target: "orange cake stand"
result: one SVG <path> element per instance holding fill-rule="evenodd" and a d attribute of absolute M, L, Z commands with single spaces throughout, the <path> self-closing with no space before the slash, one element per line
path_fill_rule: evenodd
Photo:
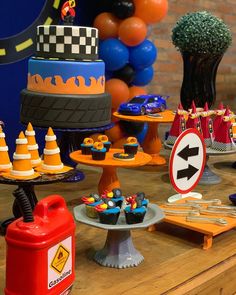
<path fill-rule="evenodd" d="M 166 215 L 162 222 L 164 222 L 176 225 L 177 226 L 195 231 L 203 234 L 204 235 L 203 248 L 205 250 L 211 249 L 213 241 L 213 237 L 236 227 L 236 220 L 235 218 L 227 217 L 221 217 L 227 221 L 228 225 L 224 226 L 215 225 L 215 224 L 194 223 L 188 222 L 186 221 L 186 217 Z M 220 218 L 219 216 L 215 215 L 216 216 L 212 215 L 209 216 L 205 215 L 200 215 L 203 217 Z M 180 200 L 175 203 L 185 203 L 185 200 L 190 199 L 192 198 L 185 198 L 184 200 Z M 168 209 L 167 208 L 160 205 L 159 207 L 165 209 L 163 208 Z M 179 210 L 177 209 L 171 208 L 173 209 L 171 210 Z M 156 224 L 156 229 L 158 229 L 157 226 Z"/>
<path fill-rule="evenodd" d="M 110 149 L 106 154 L 105 160 L 96 161 L 98 160 L 93 160 L 91 155 L 84 155 L 79 151 L 75 151 L 70 154 L 71 159 L 77 163 L 85 164 L 86 165 L 95 166 L 103 168 L 103 172 L 100 179 L 98 186 L 98 191 L 100 194 L 106 190 L 111 191 L 112 189 L 120 187 L 120 183 L 117 176 L 116 169 L 120 167 L 129 168 L 141 166 L 145 165 L 151 160 L 151 156 L 145 153 L 141 152 L 137 152 L 134 160 L 128 161 L 117 160 L 113 159 L 113 153 L 120 153 L 124 151 L 121 149 Z"/>
<path fill-rule="evenodd" d="M 161 140 L 158 135 L 158 124 L 161 123 L 172 123 L 174 119 L 174 114 L 171 110 L 167 110 L 159 113 L 161 117 L 150 117 L 146 115 L 136 116 L 134 116 L 122 115 L 117 112 L 113 113 L 113 116 L 122 120 L 136 122 L 143 122 L 143 123 L 147 122 L 148 124 L 148 129 L 144 141 L 142 145 L 144 152 L 152 156 L 152 160 L 147 164 L 150 165 L 164 165 L 166 162 L 165 158 L 159 155 L 162 144 L 161 145 Z"/>

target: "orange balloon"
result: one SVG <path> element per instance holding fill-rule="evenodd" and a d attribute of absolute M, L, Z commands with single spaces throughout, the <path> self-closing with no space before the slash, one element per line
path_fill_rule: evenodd
<path fill-rule="evenodd" d="M 166 0 L 134 0 L 135 8 L 135 16 L 140 18 L 147 24 L 151 24 L 156 23 L 160 21 L 166 16 L 168 9 L 168 1 Z"/>
<path fill-rule="evenodd" d="M 114 127 L 110 129 L 105 131 L 105 133 L 108 137 L 111 142 L 115 142 L 119 140 L 124 137 L 124 134 L 121 127 L 120 126 L 119 122 L 117 123 L 116 123 Z"/>
<path fill-rule="evenodd" d="M 105 12 L 100 14 L 95 18 L 93 26 L 94 25 L 99 31 L 99 38 L 102 40 L 109 38 L 114 38 L 118 37 L 118 31 L 120 20 L 110 13 Z"/>
<path fill-rule="evenodd" d="M 118 34 L 121 41 L 128 46 L 134 46 L 138 45 L 144 41 L 147 35 L 147 26 L 143 20 L 141 18 L 137 17 L 130 17 L 122 21 L 119 27 Z"/>
<path fill-rule="evenodd" d="M 128 100 L 129 96 L 129 89 L 126 83 L 119 79 L 111 79 L 107 81 L 105 85 L 106 92 L 110 93 L 110 94 L 112 98 L 112 109 L 117 110 L 120 104 L 125 102 Z"/>
<path fill-rule="evenodd" d="M 142 88 L 137 86 L 133 86 L 129 88 L 129 99 L 133 98 L 135 96 L 139 95 L 143 95 L 147 94 L 147 92 L 145 88 Z"/>

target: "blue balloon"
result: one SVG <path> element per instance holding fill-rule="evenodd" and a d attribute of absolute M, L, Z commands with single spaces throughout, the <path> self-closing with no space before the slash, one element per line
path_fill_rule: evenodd
<path fill-rule="evenodd" d="M 135 72 L 135 77 L 132 83 L 132 85 L 139 86 L 144 86 L 150 83 L 153 78 L 154 74 L 154 71 L 152 66 L 146 68 L 142 70 L 140 70 Z"/>
<path fill-rule="evenodd" d="M 106 81 L 107 81 L 113 78 L 113 73 L 109 71 L 105 71 L 105 77 Z"/>
<path fill-rule="evenodd" d="M 120 41 L 117 39 L 113 38 L 109 38 L 100 43 L 99 58 L 100 58 L 105 62 L 105 66 L 107 71 L 115 71 L 120 69 L 126 65 L 128 61 L 129 57 L 129 51 L 127 47 Z"/>
<path fill-rule="evenodd" d="M 152 65 L 155 61 L 157 57 L 157 49 L 154 44 L 150 41 L 146 39 L 146 40 L 137 46 L 133 47 L 130 47 L 129 50 L 130 53 L 129 60 L 130 63 L 134 69 L 139 70 L 146 68 Z"/>

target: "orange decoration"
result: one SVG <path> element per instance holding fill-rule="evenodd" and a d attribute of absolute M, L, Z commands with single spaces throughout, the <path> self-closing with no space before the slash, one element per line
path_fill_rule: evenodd
<path fill-rule="evenodd" d="M 104 83 L 106 77 L 102 76 L 97 79 L 93 77 L 90 77 L 90 85 L 86 85 L 85 77 L 79 76 L 75 77 L 71 77 L 64 82 L 61 76 L 57 75 L 55 77 L 55 85 L 52 81 L 52 77 L 47 77 L 44 79 L 38 74 L 32 76 L 28 73 L 28 80 L 27 89 L 33 91 L 46 93 L 69 94 L 97 94 L 104 93 Z"/>
<path fill-rule="evenodd" d="M 134 0 L 135 8 L 135 16 L 140 18 L 147 24 L 151 24 L 156 23 L 160 21 L 166 16 L 168 9 L 168 1 L 166 0 Z"/>
<path fill-rule="evenodd" d="M 129 89 L 126 83 L 119 79 L 111 79 L 107 81 L 105 86 L 106 92 L 110 93 L 110 94 L 112 98 L 112 109 L 113 109 L 117 110 L 120 104 L 125 102 L 128 100 L 129 96 Z"/>
<path fill-rule="evenodd" d="M 129 88 L 129 99 L 130 99 L 138 95 L 146 95 L 147 93 L 146 89 L 136 86 L 133 86 Z"/>
<path fill-rule="evenodd" d="M 99 14 L 95 19 L 93 25 L 95 27 L 99 30 L 99 38 L 102 40 L 104 40 L 108 38 L 116 38 L 118 37 L 119 19 L 114 16 L 113 14 L 106 12 Z"/>
<path fill-rule="evenodd" d="M 110 129 L 105 131 L 105 133 L 108 137 L 110 141 L 115 142 L 124 137 L 124 134 L 121 127 L 120 126 L 118 122 L 114 127 Z"/>
<path fill-rule="evenodd" d="M 100 133 L 95 133 L 90 136 L 93 140 L 95 142 L 99 141 L 98 140 L 98 137 L 102 134 Z"/>
<path fill-rule="evenodd" d="M 147 35 L 147 26 L 143 20 L 141 18 L 137 17 L 130 17 L 121 22 L 118 33 L 119 37 L 122 42 L 128 46 L 136 46 L 143 42 L 145 39 Z"/>

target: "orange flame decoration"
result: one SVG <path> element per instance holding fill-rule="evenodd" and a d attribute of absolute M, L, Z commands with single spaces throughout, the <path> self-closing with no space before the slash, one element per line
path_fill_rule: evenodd
<path fill-rule="evenodd" d="M 27 89 L 32 91 L 39 92 L 47 93 L 62 94 L 97 94 L 104 93 L 105 89 L 105 77 L 101 76 L 97 79 L 90 77 L 90 84 L 88 87 L 85 83 L 85 78 L 81 76 L 73 77 L 69 78 L 65 83 L 60 75 L 55 75 L 55 83 L 52 82 L 53 77 L 46 77 L 44 80 L 39 74 L 33 75 L 28 74 L 28 82 Z"/>
<path fill-rule="evenodd" d="M 131 196 L 126 198 L 127 205 L 128 204 L 132 205 L 131 206 L 131 211 L 135 209 L 137 206 L 137 204 L 136 199 L 137 195 L 133 195 Z"/>

